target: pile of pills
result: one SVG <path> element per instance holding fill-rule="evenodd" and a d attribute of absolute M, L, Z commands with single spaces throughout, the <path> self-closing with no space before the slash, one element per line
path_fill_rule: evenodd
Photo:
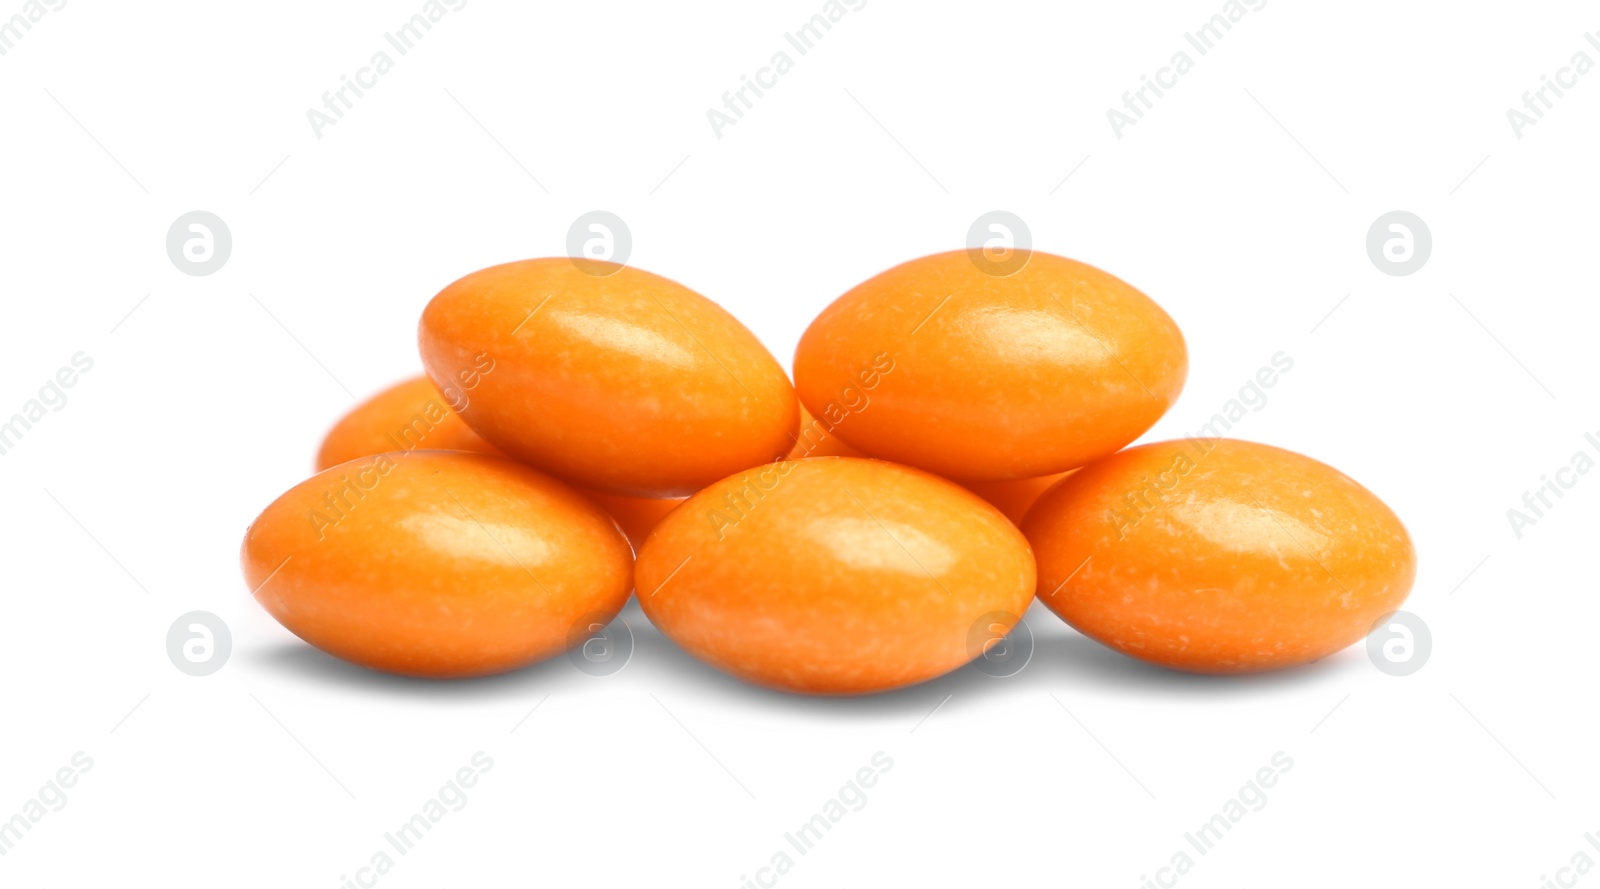
<path fill-rule="evenodd" d="M 1188 373 L 1187 345 L 1173 320 L 1145 294 L 1103 270 L 1037 251 L 998 271 L 988 259 L 957 250 L 905 262 L 862 283 L 826 307 L 799 339 L 792 381 L 767 349 L 725 309 L 681 284 L 628 266 L 564 257 L 511 262 L 466 275 L 436 295 L 422 314 L 418 339 L 425 372 L 358 405 L 325 438 L 314 475 L 278 498 L 248 528 L 241 553 L 245 579 L 264 608 L 298 637 L 337 657 L 378 670 L 421 677 L 467 677 L 513 670 L 582 644 L 634 595 L 655 628 L 698 659 L 761 686 L 812 694 L 866 694 L 926 681 L 986 655 L 1037 598 L 1081 633 L 1135 658 L 1181 670 L 1215 673 L 1265 671 L 1314 661 L 1352 644 L 1405 599 L 1415 578 L 1415 551 L 1402 523 L 1380 499 L 1335 469 L 1294 452 L 1238 440 L 1194 438 L 1129 447 L 1175 403 Z"/>

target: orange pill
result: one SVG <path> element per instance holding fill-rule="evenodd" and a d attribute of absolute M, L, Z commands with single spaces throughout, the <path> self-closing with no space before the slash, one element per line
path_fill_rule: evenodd
<path fill-rule="evenodd" d="M 800 417 L 800 426 L 793 446 L 789 451 L 787 457 L 792 460 L 812 457 L 841 456 L 859 457 L 864 456 L 859 451 L 845 443 L 837 436 L 832 434 L 830 425 L 814 417 L 801 405 L 799 409 Z"/>
<path fill-rule="evenodd" d="M 590 626 L 611 621 L 631 591 L 631 551 L 609 516 L 570 487 L 542 473 L 503 458 L 469 453 L 419 450 L 404 454 L 383 454 L 338 465 L 295 486 L 267 507 L 246 532 L 241 557 L 245 580 L 266 610 L 292 633 L 331 655 L 374 669 L 413 676 L 447 678 L 499 673 L 550 657 L 587 637 Z"/>
<path fill-rule="evenodd" d="M 583 488 L 584 493 L 592 498 L 615 518 L 637 552 L 644 540 L 666 514 L 683 502 L 685 498 L 656 499 L 619 496 Z M 858 452 L 827 432 L 824 425 L 815 420 L 804 408 L 800 407 L 800 427 L 787 458 L 798 459 L 814 456 L 861 456 Z"/>
<path fill-rule="evenodd" d="M 416 449 L 461 450 L 495 454 L 500 452 L 485 441 L 459 417 L 456 406 L 465 403 L 466 394 L 456 389 L 447 397 L 425 376 L 417 376 L 390 387 L 357 406 L 338 421 L 322 443 L 315 464 L 317 472 L 362 457 L 387 452 L 402 452 Z"/>
<path fill-rule="evenodd" d="M 613 516 L 637 551 L 647 536 L 667 513 L 683 502 L 685 498 L 662 499 L 627 497 L 585 489 L 586 493 Z M 793 445 L 788 454 L 789 460 L 815 456 L 861 456 L 858 452 L 827 432 L 825 425 L 816 420 L 801 406 L 799 410 L 800 426 Z"/>
<path fill-rule="evenodd" d="M 590 490 L 583 490 L 615 518 L 636 551 L 642 546 L 643 541 L 666 514 L 683 502 L 685 498 L 660 499 L 627 497 Z M 824 426 L 800 407 L 800 427 L 787 458 L 798 459 L 814 456 L 860 456 L 858 452 L 827 432 Z"/>
<path fill-rule="evenodd" d="M 1021 525 L 1028 511 L 1043 493 L 1071 473 L 1070 472 L 1013 480 L 984 482 L 968 481 L 961 484 L 999 509 L 1015 524 Z"/>
<path fill-rule="evenodd" d="M 635 551 L 639 549 L 648 535 L 665 516 L 683 502 L 685 498 L 644 498 L 620 496 L 587 489 L 578 489 L 614 518 Z"/>
<path fill-rule="evenodd" d="M 1230 673 L 1275 669 L 1314 661 L 1340 650 L 1367 635 L 1378 618 L 1398 608 L 1412 587 L 1416 569 L 1415 551 L 1403 524 L 1379 498 L 1337 470 L 1303 455 L 1270 446 L 1228 439 L 1192 439 L 1154 443 L 1126 450 L 1079 470 L 1040 498 L 1022 526 L 1038 558 L 1039 598 L 1077 630 L 1125 654 L 1168 667 L 1195 672 Z"/>
<path fill-rule="evenodd" d="M 317 460 L 317 471 L 361 457 L 424 448 L 439 450 L 462 450 L 501 455 L 500 451 L 479 437 L 448 405 L 466 403 L 467 394 L 455 389 L 452 398 L 442 394 L 426 376 L 418 376 L 382 392 L 358 406 L 337 423 L 323 444 Z M 581 488 L 580 492 L 594 500 L 615 519 L 635 549 L 663 515 L 683 500 L 627 497 Z"/>
<path fill-rule="evenodd" d="M 791 449 L 799 413 L 793 389 L 782 368 L 752 334 L 718 305 L 680 284 L 634 268 L 562 257 L 508 263 L 475 272 L 446 287 L 426 306 L 419 328 L 419 346 L 427 373 L 440 387 L 458 387 L 471 398 L 461 415 L 472 428 L 505 453 L 581 486 L 629 496 L 669 497 L 687 494 L 736 471 L 777 459 Z"/>
<path fill-rule="evenodd" d="M 925 472 L 876 460 L 827 457 L 768 464 L 711 485 L 668 514 L 646 541 L 635 566 L 639 603 L 659 630 L 697 658 L 752 683 L 783 690 L 815 694 L 856 694 L 882 691 L 927 680 L 963 666 L 1014 625 L 1034 597 L 1034 562 L 1025 538 L 1001 513 L 968 491 Z"/>
<path fill-rule="evenodd" d="M 584 488 L 585 493 L 615 518 L 636 551 L 641 547 L 645 538 L 666 515 L 686 498 L 640 498 L 615 495 Z M 815 456 L 860 456 L 858 452 L 827 432 L 824 427 L 801 406 L 799 430 L 788 456 L 789 460 Z"/>
<path fill-rule="evenodd" d="M 1175 401 L 1188 374 L 1185 340 L 1170 317 L 1144 294 L 1109 273 L 1069 259 L 1034 251 L 1022 268 L 1006 276 L 962 250 L 924 257 L 887 270 L 842 295 L 815 319 L 797 345 L 794 368 L 798 396 L 814 416 L 833 424 L 837 436 L 865 453 L 964 480 L 1008 480 L 1060 473 L 1116 451 L 1149 429 Z"/>

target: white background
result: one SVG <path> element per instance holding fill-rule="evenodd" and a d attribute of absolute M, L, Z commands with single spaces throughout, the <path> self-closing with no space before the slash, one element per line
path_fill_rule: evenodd
<path fill-rule="evenodd" d="M 1597 473 L 1588 475 L 1519 540 L 1505 514 L 1600 431 L 1595 390 L 1598 72 L 1588 74 L 1518 139 L 1505 112 L 1583 49 L 1600 16 L 1580 2 L 1482 12 L 1444 3 L 1264 4 L 1201 57 L 1183 39 L 1223 3 L 869 3 L 846 17 L 720 140 L 705 117 L 822 5 L 816 2 L 466 4 L 400 57 L 382 40 L 422 3 L 119 4 L 71 0 L 0 56 L 0 417 L 11 415 L 80 350 L 94 367 L 0 462 L 5 617 L 0 622 L 0 820 L 12 816 L 80 749 L 95 765 L 0 861 L 0 885 L 104 886 L 146 874 L 169 886 L 340 886 L 478 750 L 495 766 L 379 885 L 740 885 L 782 849 L 796 858 L 783 887 L 1015 884 L 1142 886 L 1182 848 L 1197 860 L 1179 886 L 1542 885 L 1600 830 L 1594 735 Z M 354 401 L 418 370 L 414 324 L 430 295 L 460 275 L 497 262 L 564 252 L 567 226 L 593 208 L 614 211 L 632 227 L 634 265 L 680 280 L 731 309 L 787 364 L 804 325 L 835 296 L 892 263 L 960 245 L 979 213 L 1004 208 L 1028 221 L 1036 247 L 1107 268 L 1156 298 L 1185 330 L 1193 368 L 1182 399 L 1146 440 L 1193 432 L 1279 350 L 1295 364 L 1235 434 L 1302 451 L 1337 466 L 1382 496 L 1405 520 L 1420 552 L 1418 583 L 1406 607 L 1432 628 L 1432 656 L 1415 676 L 1385 676 L 1358 645 L 1312 668 L 1256 678 L 1196 678 L 1148 668 L 1096 647 L 1036 606 L 1033 661 L 1005 680 L 967 670 L 899 693 L 854 700 L 808 700 L 747 688 L 676 651 L 629 606 L 637 651 L 620 674 L 594 679 L 562 659 L 496 679 L 436 685 L 369 674 L 308 650 L 250 600 L 236 565 L 243 528 L 271 499 L 307 475 L 320 436 Z M 233 658 L 209 678 L 180 674 L 164 651 L 168 625 L 194 608 L 218 613 L 233 628 Z M 217 213 L 232 230 L 232 258 L 211 277 L 187 277 L 165 255 L 167 227 L 195 208 Z M 1410 277 L 1383 275 L 1365 253 L 1367 227 L 1396 208 L 1419 214 L 1433 232 L 1432 258 Z M 801 857 L 784 840 L 880 750 L 894 761 L 867 800 Z M 1207 856 L 1182 838 L 1209 819 L 1279 750 L 1294 766 Z M 1182 49 L 1195 67 L 1119 140 L 1105 112 Z M 317 139 L 305 113 L 383 48 L 396 67 Z"/>

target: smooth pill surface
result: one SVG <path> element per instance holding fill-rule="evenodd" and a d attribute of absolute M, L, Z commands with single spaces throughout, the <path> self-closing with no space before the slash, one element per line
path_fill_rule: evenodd
<path fill-rule="evenodd" d="M 1067 476 L 1071 472 L 1014 480 L 983 482 L 963 482 L 962 485 L 999 509 L 1015 524 L 1020 526 L 1029 510 L 1041 495 Z"/>
<path fill-rule="evenodd" d="M 1149 444 L 1124 451 L 1079 470 L 1041 496 L 1022 526 L 1038 558 L 1039 598 L 1076 629 L 1125 654 L 1168 667 L 1195 672 L 1234 673 L 1289 667 L 1323 658 L 1363 638 L 1380 617 L 1398 608 L 1412 587 L 1417 564 L 1413 544 L 1397 516 L 1372 493 L 1333 468 L 1297 453 L 1265 445 L 1226 439 L 1192 439 Z"/>
<path fill-rule="evenodd" d="M 639 601 L 657 629 L 697 658 L 752 683 L 788 691 L 818 694 L 855 694 L 882 691 L 930 679 L 963 666 L 1017 622 L 1034 597 L 1034 562 L 1025 538 L 1000 512 L 963 488 L 924 472 L 876 460 L 827 457 L 768 464 L 709 486 L 668 515 L 645 542 L 635 567 Z"/>
<path fill-rule="evenodd" d="M 787 455 L 789 459 L 802 459 L 810 457 L 838 456 L 861 457 L 865 455 L 845 443 L 836 435 L 831 434 L 831 424 L 816 418 L 802 405 L 799 409 L 800 417 L 800 426 L 793 445 Z"/>
<path fill-rule="evenodd" d="M 621 496 L 585 489 L 584 492 L 610 513 L 617 521 L 636 551 L 661 519 L 683 502 L 685 498 L 656 499 Z M 858 452 L 827 432 L 826 426 L 811 416 L 804 408 L 799 407 L 800 424 L 792 447 L 787 455 L 790 460 L 816 456 L 860 456 Z"/>
<path fill-rule="evenodd" d="M 649 497 L 624 497 L 590 489 L 581 489 L 616 520 L 636 553 L 645 540 L 667 514 L 682 504 L 686 497 L 668 497 L 664 499 Z M 800 407 L 800 429 L 794 439 L 794 448 L 789 448 L 789 459 L 799 460 L 803 457 L 859 457 L 862 453 L 827 432 L 826 427 Z"/>
<path fill-rule="evenodd" d="M 295 486 L 267 507 L 246 532 L 241 557 L 245 580 L 265 609 L 291 632 L 329 654 L 373 669 L 414 676 L 444 678 L 482 675 L 511 670 L 556 654 L 578 641 L 593 623 L 607 624 L 625 603 L 631 588 L 631 551 L 609 516 L 566 484 L 504 458 L 453 451 L 383 454 L 338 465 Z"/>
<path fill-rule="evenodd" d="M 667 514 L 684 501 L 683 497 L 671 497 L 667 499 L 649 499 L 645 497 L 626 497 L 586 489 L 585 493 L 609 513 L 619 525 L 636 553 L 645 540 Z M 817 421 L 805 408 L 800 408 L 800 428 L 794 438 L 794 448 L 789 448 L 789 459 L 796 460 L 806 457 L 859 457 L 862 453 L 827 432 L 827 425 Z"/>
<path fill-rule="evenodd" d="M 317 472 L 362 457 L 387 452 L 402 452 L 416 449 L 461 450 L 495 454 L 499 453 L 461 419 L 455 406 L 467 403 L 471 394 L 454 388 L 448 397 L 425 376 L 417 376 L 397 384 L 373 396 L 353 409 L 337 422 L 322 443 L 315 464 Z"/>
<path fill-rule="evenodd" d="M 650 498 L 630 497 L 583 489 L 578 489 L 614 518 L 636 552 L 648 535 L 664 517 L 683 502 L 685 498 Z"/>
<path fill-rule="evenodd" d="M 584 488 L 584 492 L 612 515 L 637 551 L 647 536 L 667 513 L 683 502 L 685 498 L 655 499 L 619 496 Z M 815 456 L 860 456 L 858 452 L 827 432 L 825 424 L 820 423 L 801 406 L 800 411 L 800 425 L 788 457 L 792 460 Z"/>
<path fill-rule="evenodd" d="M 962 250 L 923 257 L 885 271 L 841 296 L 815 319 L 797 345 L 794 368 L 798 396 L 815 416 L 836 423 L 835 434 L 864 453 L 964 480 L 1006 480 L 1060 473 L 1116 451 L 1149 429 L 1176 400 L 1188 373 L 1184 338 L 1169 315 L 1140 291 L 1106 272 L 1069 259 L 1035 251 L 1020 270 L 1001 276 Z"/>
<path fill-rule="evenodd" d="M 467 404 L 471 393 L 455 387 L 447 397 L 424 375 L 401 383 L 370 398 L 341 419 L 324 441 L 316 463 L 318 471 L 353 459 L 388 452 L 401 452 L 421 448 L 440 450 L 463 450 L 504 456 L 463 422 L 451 405 Z M 681 502 L 682 498 L 661 499 L 620 496 L 584 488 L 577 489 L 611 514 L 636 549 L 659 519 Z"/>
<path fill-rule="evenodd" d="M 472 428 L 505 453 L 581 486 L 629 496 L 671 497 L 688 494 L 733 472 L 775 460 L 791 449 L 799 411 L 793 389 L 781 366 L 747 329 L 716 304 L 679 283 L 638 269 L 560 257 L 508 263 L 475 272 L 446 287 L 426 306 L 419 328 L 419 346 L 427 374 L 441 387 L 458 386 L 472 396 L 461 415 Z"/>

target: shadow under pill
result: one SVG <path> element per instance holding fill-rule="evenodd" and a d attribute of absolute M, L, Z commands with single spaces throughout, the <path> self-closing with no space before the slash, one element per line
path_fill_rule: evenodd
<path fill-rule="evenodd" d="M 318 685 L 346 688 L 355 691 L 434 700 L 522 698 L 531 693 L 559 690 L 585 678 L 575 670 L 565 656 L 557 656 L 515 671 L 488 676 L 459 679 L 434 679 L 396 675 L 367 668 L 341 660 L 303 642 L 293 641 L 262 649 L 251 658 L 252 662 L 273 673 Z"/>
<path fill-rule="evenodd" d="M 882 693 L 848 696 L 805 695 L 753 685 L 700 661 L 659 633 L 632 597 L 619 615 L 632 639 L 632 651 L 624 666 L 611 676 L 583 675 L 564 654 L 507 673 L 466 679 L 427 679 L 389 674 L 345 662 L 298 640 L 272 645 L 249 655 L 250 662 L 280 676 L 361 692 L 441 701 L 519 699 L 550 692 L 584 693 L 596 682 L 622 680 L 632 687 L 673 700 L 685 697 L 721 699 L 739 708 L 778 713 L 801 712 L 847 718 L 880 717 L 922 719 L 948 699 L 953 702 L 1023 694 L 1074 694 L 1083 690 L 1126 692 L 1136 696 L 1198 698 L 1244 696 L 1333 682 L 1359 666 L 1349 651 L 1300 667 L 1264 673 L 1236 675 L 1195 674 L 1166 669 L 1120 654 L 1075 631 L 1038 603 L 1026 616 L 1033 651 L 1023 666 L 1010 675 L 995 675 L 971 664 L 926 682 Z"/>
<path fill-rule="evenodd" d="M 1349 659 L 1340 654 L 1315 662 L 1281 670 L 1242 674 L 1201 674 L 1168 669 L 1124 655 L 1062 625 L 1060 631 L 1037 639 L 1033 661 L 1022 675 L 1032 674 L 1054 690 L 1071 690 L 1080 685 L 1100 689 L 1159 695 L 1178 694 L 1191 699 L 1197 696 L 1247 696 L 1267 691 L 1309 687 L 1336 679 L 1349 665 Z"/>
<path fill-rule="evenodd" d="M 792 713 L 796 712 L 851 717 L 907 717 L 915 723 L 948 696 L 967 700 L 992 691 L 997 681 L 968 666 L 923 683 L 889 691 L 862 695 L 809 695 L 767 688 L 744 681 L 704 663 L 672 643 L 646 622 L 642 627 L 634 623 L 635 655 L 630 670 L 636 667 L 654 677 L 660 677 L 662 686 L 676 693 L 689 688 L 698 697 L 719 698 L 739 708 Z"/>

